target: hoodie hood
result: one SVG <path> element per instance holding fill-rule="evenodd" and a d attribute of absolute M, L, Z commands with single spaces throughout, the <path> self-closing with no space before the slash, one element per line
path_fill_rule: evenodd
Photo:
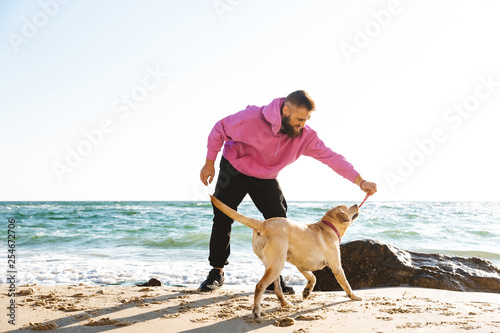
<path fill-rule="evenodd" d="M 280 97 L 275 99 L 268 105 L 263 108 L 262 113 L 264 118 L 271 126 L 272 131 L 276 136 L 281 129 L 282 124 L 281 115 L 281 108 L 283 104 L 285 99 L 284 97 Z"/>

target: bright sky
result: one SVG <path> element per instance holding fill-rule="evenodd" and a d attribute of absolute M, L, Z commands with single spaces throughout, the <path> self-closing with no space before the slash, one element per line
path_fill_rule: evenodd
<path fill-rule="evenodd" d="M 198 178 L 205 159 L 207 137 L 215 122 L 250 105 L 264 105 L 295 90 L 305 89 L 316 102 L 317 109 L 308 123 L 328 146 L 346 157 L 365 178 L 378 184 L 379 193 L 369 200 L 500 200 L 498 146 L 500 139 L 500 45 L 498 41 L 500 1 L 409 1 L 206 0 L 148 1 L 14 0 L 0 2 L 0 111 L 0 200 L 205 200 L 216 184 L 206 188 Z M 364 194 L 355 186 L 312 158 L 302 157 L 278 176 L 287 200 L 363 200 Z"/>

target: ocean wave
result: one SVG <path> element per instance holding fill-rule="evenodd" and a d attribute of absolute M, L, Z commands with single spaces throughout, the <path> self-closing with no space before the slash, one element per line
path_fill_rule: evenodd
<path fill-rule="evenodd" d="M 413 251 L 427 253 L 439 253 L 445 255 L 457 256 L 464 257 L 476 257 L 492 261 L 499 262 L 500 260 L 500 253 L 491 252 L 474 250 L 458 250 L 436 249 L 430 249 L 421 248 Z"/>
<path fill-rule="evenodd" d="M 490 231 L 484 230 L 471 230 L 473 231 L 469 231 L 469 233 L 479 236 L 492 236 L 495 234 Z"/>
<path fill-rule="evenodd" d="M 404 238 L 408 238 L 419 237 L 422 235 L 418 232 L 409 230 L 388 230 L 378 233 L 380 234 L 390 238 L 397 239 Z"/>
<path fill-rule="evenodd" d="M 141 212 L 133 211 L 121 211 L 120 213 L 124 215 L 130 216 L 134 215 L 141 214 Z"/>
<path fill-rule="evenodd" d="M 204 234 L 194 234 L 185 235 L 181 237 L 176 238 L 170 237 L 166 237 L 162 239 L 143 239 L 139 241 L 139 244 L 146 247 L 155 248 L 162 248 L 166 249 L 175 248 L 203 248 L 207 249 L 209 244 L 210 239 L 210 235 Z"/>
<path fill-rule="evenodd" d="M 87 237 L 81 235 L 67 234 L 56 235 L 52 234 L 41 233 L 37 233 L 37 234 L 26 237 L 21 236 L 17 238 L 19 246 L 26 246 L 30 248 L 36 247 L 42 245 L 53 245 L 74 244 L 71 246 L 76 246 L 83 242 L 87 241 Z"/>

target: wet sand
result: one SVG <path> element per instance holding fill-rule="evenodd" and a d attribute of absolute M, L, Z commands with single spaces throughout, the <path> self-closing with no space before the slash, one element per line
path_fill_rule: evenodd
<path fill-rule="evenodd" d="M 274 293 L 265 293 L 262 305 L 263 319 L 254 320 L 251 312 L 253 305 L 253 286 L 226 286 L 212 293 L 198 293 L 194 287 L 183 287 L 85 286 L 51 286 L 29 285 L 17 287 L 16 325 L 8 324 L 7 309 L 10 299 L 7 295 L 7 285 L 2 285 L 0 301 L 1 311 L 0 332 L 24 332 L 32 330 L 45 330 L 49 332 L 100 332 L 112 330 L 123 332 L 266 332 L 284 332 L 396 332 L 500 332 L 500 295 L 488 293 L 466 293 L 406 287 L 381 288 L 357 290 L 355 294 L 364 298 L 360 302 L 349 301 L 344 292 L 314 292 L 307 300 L 302 300 L 301 287 L 294 286 L 297 295 L 285 296 L 294 307 L 281 309 Z"/>

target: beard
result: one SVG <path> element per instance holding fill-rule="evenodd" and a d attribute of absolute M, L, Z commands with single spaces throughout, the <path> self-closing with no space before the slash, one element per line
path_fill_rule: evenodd
<path fill-rule="evenodd" d="M 289 136 L 291 138 L 295 138 L 299 136 L 302 132 L 302 129 L 298 129 L 290 124 L 290 116 L 286 117 L 282 117 L 282 125 L 280 131 L 285 134 Z"/>

